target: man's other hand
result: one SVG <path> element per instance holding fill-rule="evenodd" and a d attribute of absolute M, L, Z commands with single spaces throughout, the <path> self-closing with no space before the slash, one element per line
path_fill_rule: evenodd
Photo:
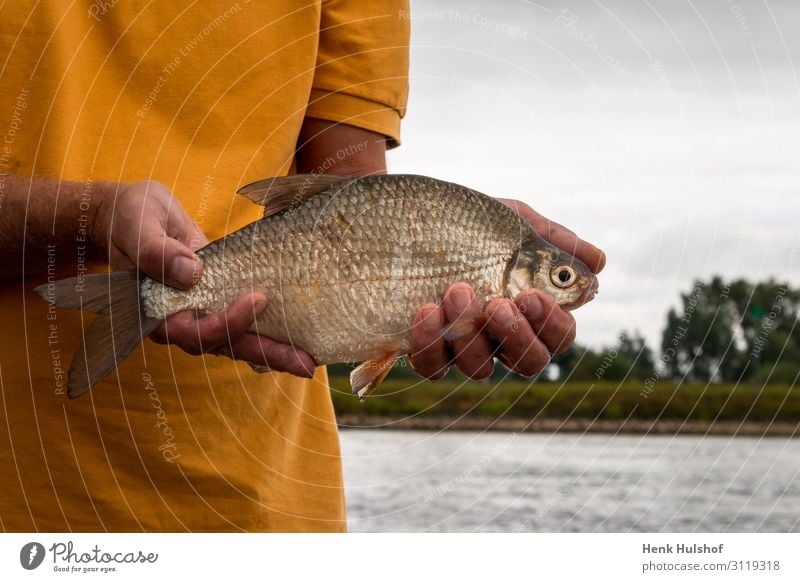
<path fill-rule="evenodd" d="M 410 359 L 416 372 L 434 381 L 444 376 L 453 362 L 466 377 L 476 380 L 485 379 L 491 375 L 495 356 L 514 372 L 523 376 L 532 376 L 542 371 L 548 364 L 552 356 L 566 351 L 575 340 L 576 328 L 573 316 L 559 307 L 549 295 L 535 288 L 521 292 L 515 299 L 496 299 L 488 304 L 483 313 L 486 323 L 478 334 L 470 337 L 447 342 L 442 338 L 444 327 L 456 321 L 481 315 L 477 299 L 472 288 L 467 283 L 457 283 L 447 290 L 442 305 L 428 304 L 421 307 L 413 320 Z M 533 226 L 534 230 L 547 241 L 581 260 L 595 273 L 599 273 L 605 265 L 605 255 L 600 249 L 582 239 L 561 225 L 549 220 L 520 201 L 501 199 L 503 203 L 514 209 Z M 495 354 L 492 338 L 501 346 Z"/>
<path fill-rule="evenodd" d="M 202 261 L 194 251 L 208 243 L 199 227 L 185 212 L 179 202 L 163 184 L 153 181 L 143 181 L 124 186 L 116 196 L 108 199 L 98 212 L 95 238 L 108 248 L 111 268 L 120 269 L 137 267 L 145 274 L 177 288 L 188 289 L 202 277 Z M 223 312 L 200 317 L 196 312 L 186 311 L 171 316 L 150 337 L 156 342 L 174 344 L 190 354 L 210 353 L 222 354 L 258 365 L 304 377 L 312 377 L 316 366 L 311 356 L 292 347 L 248 331 L 255 318 L 267 306 L 267 297 L 261 293 L 251 293 L 238 298 Z"/>

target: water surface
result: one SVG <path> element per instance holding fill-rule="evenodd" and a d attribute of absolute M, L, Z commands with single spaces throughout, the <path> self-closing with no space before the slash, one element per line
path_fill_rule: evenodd
<path fill-rule="evenodd" d="M 641 531 L 698 531 L 703 532 L 800 531 L 800 439 L 735 437 L 607 435 L 597 434 L 535 434 L 349 429 L 341 432 L 350 531 L 432 531 L 455 532 L 490 531 L 508 532 L 521 531 L 610 532 Z"/>

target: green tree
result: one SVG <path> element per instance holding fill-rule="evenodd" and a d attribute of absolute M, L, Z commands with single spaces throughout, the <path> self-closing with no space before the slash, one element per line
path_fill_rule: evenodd
<path fill-rule="evenodd" d="M 622 372 L 621 378 L 613 378 L 618 380 L 627 379 L 633 379 L 642 380 L 654 376 L 656 372 L 653 352 L 647 345 L 645 340 L 637 330 L 632 335 L 624 331 L 620 335 L 619 342 L 616 348 L 617 356 L 616 360 L 618 363 L 616 369 Z"/>
<path fill-rule="evenodd" d="M 742 335 L 747 346 L 746 350 L 751 358 L 759 363 L 774 363 L 782 361 L 800 362 L 800 337 L 797 330 L 798 306 L 800 299 L 800 292 L 790 287 L 788 283 L 781 283 L 771 279 L 753 286 L 741 280 L 735 283 L 737 293 L 731 293 L 731 298 L 736 302 L 738 310 L 742 315 L 741 321 Z"/>
<path fill-rule="evenodd" d="M 601 380 L 620 381 L 628 379 L 644 379 L 655 374 L 653 352 L 647 345 L 643 337 L 637 332 L 630 334 L 624 330 L 619 334 L 618 342 L 613 347 L 606 347 L 596 350 L 576 344 L 566 352 L 554 358 L 553 365 L 558 367 L 558 380 L 594 381 Z"/>
<path fill-rule="evenodd" d="M 734 304 L 728 296 L 730 291 L 724 284 L 721 278 L 717 276 L 709 282 L 695 281 L 692 289 L 689 293 L 681 294 L 681 310 L 670 309 L 667 316 L 667 323 L 662 336 L 662 351 L 666 374 L 672 378 L 683 377 L 691 381 L 708 380 L 731 380 L 728 376 L 729 367 L 722 364 L 726 358 L 739 356 L 738 350 L 734 342 L 734 336 L 738 323 L 739 316 Z"/>
<path fill-rule="evenodd" d="M 573 358 L 569 359 L 565 362 L 567 365 L 560 369 L 559 379 L 569 379 L 569 381 L 594 381 L 598 370 L 602 364 L 604 356 L 604 350 L 596 351 L 588 347 L 577 345 L 570 348 L 567 353 L 573 352 Z"/>
<path fill-rule="evenodd" d="M 662 335 L 662 349 L 665 375 L 674 378 L 684 377 L 693 381 L 721 381 L 732 382 L 758 374 L 765 365 L 781 364 L 781 378 L 790 377 L 790 366 L 800 366 L 800 336 L 796 330 L 800 292 L 772 279 L 754 284 L 740 278 L 726 284 L 718 275 L 708 282 L 696 281 L 689 293 L 681 294 L 681 309 L 668 311 L 666 325 Z"/>

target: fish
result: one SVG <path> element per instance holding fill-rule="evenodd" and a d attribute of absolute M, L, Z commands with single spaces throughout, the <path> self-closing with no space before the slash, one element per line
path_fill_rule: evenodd
<path fill-rule="evenodd" d="M 265 292 L 270 299 L 249 330 L 306 351 L 318 364 L 361 363 L 349 376 L 353 392 L 363 400 L 382 382 L 397 359 L 409 353 L 413 315 L 425 303 L 441 303 L 448 286 L 461 281 L 473 286 L 481 309 L 495 298 L 513 298 L 528 287 L 548 293 L 563 309 L 572 310 L 592 300 L 599 289 L 597 278 L 582 261 L 544 240 L 522 216 L 499 200 L 463 186 L 425 176 L 395 174 L 362 177 L 306 174 L 262 179 L 237 191 L 265 209 L 262 218 L 205 246 L 196 253 L 203 261 L 202 277 L 188 290 L 177 289 L 134 270 L 86 275 L 39 286 L 35 291 L 59 308 L 90 310 L 97 314 L 70 366 L 67 386 L 70 399 L 82 395 L 109 373 L 169 316 L 188 309 L 206 313 L 222 311 L 245 292 Z M 447 326 L 442 334 L 448 341 L 477 333 L 485 322 L 479 315 Z M 269 370 L 250 364 L 257 372 Z"/>

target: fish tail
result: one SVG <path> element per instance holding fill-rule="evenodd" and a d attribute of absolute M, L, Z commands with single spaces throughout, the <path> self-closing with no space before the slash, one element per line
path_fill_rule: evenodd
<path fill-rule="evenodd" d="M 84 336 L 78 351 L 71 362 L 67 386 L 68 397 L 75 398 L 89 391 L 91 387 L 108 374 L 131 353 L 134 348 L 160 324 L 160 319 L 148 318 L 142 313 L 140 305 L 138 272 L 131 270 L 69 278 L 35 287 L 34 291 L 44 299 L 59 308 L 88 310 L 97 313 L 96 318 Z"/>

